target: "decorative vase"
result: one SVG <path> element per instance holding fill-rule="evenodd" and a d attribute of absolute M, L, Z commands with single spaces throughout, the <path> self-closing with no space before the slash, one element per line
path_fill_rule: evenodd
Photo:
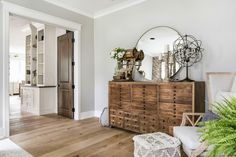
<path fill-rule="evenodd" d="M 132 73 L 132 77 L 134 81 L 145 81 L 145 75 L 144 71 L 141 71 L 137 70 L 136 66 L 134 66 L 133 69 Z"/>
<path fill-rule="evenodd" d="M 115 76 L 117 76 L 118 75 L 120 71 L 123 67 L 122 61 L 117 61 L 115 69 Z"/>
<path fill-rule="evenodd" d="M 161 75 L 161 65 L 162 61 L 163 60 L 159 59 L 159 57 L 153 57 L 153 61 L 152 74 L 152 80 L 159 81 L 161 81 L 162 80 Z"/>

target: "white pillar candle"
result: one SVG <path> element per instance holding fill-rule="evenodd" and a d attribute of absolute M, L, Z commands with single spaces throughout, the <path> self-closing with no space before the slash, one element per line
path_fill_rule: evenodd
<path fill-rule="evenodd" d="M 174 63 L 174 59 L 173 54 L 171 54 L 169 59 L 169 63 Z"/>
<path fill-rule="evenodd" d="M 159 61 L 160 60 L 162 60 L 162 53 L 158 54 Z"/>
<path fill-rule="evenodd" d="M 166 46 L 165 44 L 164 51 L 165 52 L 169 52 L 169 44 L 167 44 Z"/>

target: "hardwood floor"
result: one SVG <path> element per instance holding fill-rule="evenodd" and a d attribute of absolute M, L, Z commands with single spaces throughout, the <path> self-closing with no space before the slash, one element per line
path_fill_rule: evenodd
<path fill-rule="evenodd" d="M 101 127 L 99 124 L 98 119 L 94 118 L 87 119 L 79 121 L 76 121 L 59 116 L 55 115 L 39 116 L 35 116 L 30 115 L 22 117 L 18 116 L 13 116 L 10 121 L 11 135 L 11 140 L 13 141 L 35 157 L 133 157 L 133 143 L 132 138 L 135 134 L 134 133 L 121 130 L 113 128 Z"/>
<path fill-rule="evenodd" d="M 131 132 L 113 128 L 101 127 L 99 123 L 97 118 L 93 118 L 77 121 L 66 118 L 56 115 L 39 116 L 35 116 L 31 114 L 24 113 L 22 114 L 18 114 L 12 115 L 10 121 L 11 135 L 10 139 L 20 146 L 35 157 L 133 157 L 133 143 L 132 138 L 135 134 Z M 183 157 L 187 157 L 184 153 L 181 153 Z"/>

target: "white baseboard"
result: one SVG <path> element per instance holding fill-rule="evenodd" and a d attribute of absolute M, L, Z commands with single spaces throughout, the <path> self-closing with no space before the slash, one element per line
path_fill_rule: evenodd
<path fill-rule="evenodd" d="M 54 108 L 44 108 L 40 110 L 40 114 L 38 115 L 43 115 L 50 114 L 57 113 L 57 110 L 56 112 Z"/>
<path fill-rule="evenodd" d="M 79 120 L 90 118 L 95 117 L 100 117 L 101 113 L 101 111 L 86 111 L 88 112 L 83 112 L 79 113 Z"/>
<path fill-rule="evenodd" d="M 78 113 L 76 111 L 74 114 L 74 120 L 80 120 L 80 117 Z"/>
<path fill-rule="evenodd" d="M 86 111 L 88 112 L 83 112 L 79 113 L 79 118 L 80 120 L 94 117 L 94 111 Z"/>
<path fill-rule="evenodd" d="M 94 116 L 96 117 L 100 117 L 102 112 L 103 111 L 94 111 Z"/>

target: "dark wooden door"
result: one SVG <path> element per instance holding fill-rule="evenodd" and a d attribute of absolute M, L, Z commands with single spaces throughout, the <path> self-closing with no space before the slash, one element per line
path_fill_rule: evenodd
<path fill-rule="evenodd" d="M 74 75 L 73 68 L 73 50 L 74 50 L 73 46 L 74 36 L 73 32 L 69 32 L 64 35 L 61 36 L 57 38 L 58 44 L 57 42 L 58 50 L 58 114 L 69 118 L 74 118 L 74 87 L 73 82 L 74 84 L 73 75 Z"/>

